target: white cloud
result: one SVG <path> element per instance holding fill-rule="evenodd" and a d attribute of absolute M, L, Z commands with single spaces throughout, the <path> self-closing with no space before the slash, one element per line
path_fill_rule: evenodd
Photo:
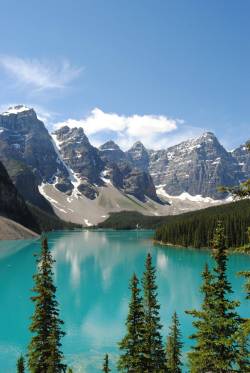
<path fill-rule="evenodd" d="M 67 125 L 71 128 L 76 127 L 82 127 L 87 135 L 95 145 L 100 145 L 101 143 L 110 139 L 109 136 L 116 141 L 123 148 L 127 148 L 133 144 L 134 142 L 139 140 L 143 142 L 145 146 L 156 148 L 158 143 L 162 143 L 162 139 L 166 138 L 168 134 L 178 129 L 179 120 L 171 119 L 162 115 L 140 115 L 136 114 L 131 116 L 126 116 L 113 113 L 106 113 L 98 108 L 94 108 L 89 115 L 84 118 L 79 120 L 73 119 L 69 119 L 63 122 L 58 123 L 54 126 L 57 128 Z"/>
<path fill-rule="evenodd" d="M 22 85 L 29 86 L 35 90 L 40 91 L 51 89 L 60 89 L 64 88 L 82 72 L 82 68 L 77 68 L 73 66 L 66 60 L 60 62 L 60 64 L 57 64 L 46 61 L 42 62 L 36 59 L 24 59 L 17 57 L 4 55 L 0 57 L 0 66 L 18 83 Z"/>

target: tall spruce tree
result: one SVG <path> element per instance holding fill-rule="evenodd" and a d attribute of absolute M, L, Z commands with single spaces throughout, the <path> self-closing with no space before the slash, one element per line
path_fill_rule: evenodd
<path fill-rule="evenodd" d="M 239 351 L 237 361 L 237 366 L 239 370 L 237 371 L 244 373 L 250 372 L 250 361 L 249 342 L 249 329 L 247 333 L 246 332 L 245 325 L 243 325 L 243 326 L 239 332 L 237 337 L 237 341 L 239 346 Z"/>
<path fill-rule="evenodd" d="M 165 356 L 164 350 L 163 348 L 161 332 L 162 326 L 160 322 L 160 317 L 159 313 L 160 307 L 157 298 L 156 271 L 152 264 L 152 258 L 150 254 L 147 255 L 145 269 L 142 282 L 144 294 L 143 298 L 144 312 L 144 329 L 142 345 L 143 349 L 143 372 L 146 373 L 161 373 L 166 371 Z"/>
<path fill-rule="evenodd" d="M 232 292 L 231 286 L 227 278 L 227 255 L 225 243 L 224 229 L 219 222 L 214 235 L 212 244 L 213 254 L 216 264 L 212 276 L 207 268 L 204 273 L 204 283 L 202 290 L 204 296 L 204 300 L 201 311 L 194 311 L 188 312 L 199 320 L 193 323 L 198 332 L 191 337 L 197 339 L 197 344 L 194 348 L 194 351 L 189 354 L 189 359 L 191 372 L 205 372 L 209 371 L 223 373 L 227 373 L 232 371 L 239 358 L 239 346 L 237 340 L 237 335 L 241 328 L 242 321 L 235 310 L 239 302 L 228 299 Z"/>
<path fill-rule="evenodd" d="M 140 295 L 140 290 L 138 286 L 139 281 L 134 273 L 131 280 L 130 287 L 131 295 L 128 314 L 126 324 L 127 331 L 125 336 L 119 344 L 119 347 L 122 353 L 118 361 L 118 370 L 122 372 L 140 373 L 144 373 L 143 367 L 142 344 L 144 328 L 144 314 L 143 310 L 142 299 Z"/>
<path fill-rule="evenodd" d="M 180 323 L 176 312 L 174 312 L 172 319 L 172 324 L 170 327 L 170 332 L 167 339 L 166 350 L 166 357 L 168 372 L 171 373 L 181 373 L 181 369 L 182 365 L 181 360 L 181 351 L 183 344 L 181 340 Z"/>
<path fill-rule="evenodd" d="M 197 331 L 194 334 L 190 336 L 191 339 L 196 340 L 196 345 L 192 347 L 192 351 L 188 354 L 189 362 L 190 369 L 191 373 L 204 373 L 208 371 L 214 372 L 215 367 L 213 357 L 214 357 L 213 348 L 210 347 L 214 344 L 213 319 L 214 318 L 213 311 L 214 302 L 213 297 L 213 290 L 212 286 L 213 276 L 209 270 L 207 263 L 202 274 L 203 282 L 201 287 L 201 291 L 203 295 L 203 301 L 201 306 L 201 310 L 197 310 L 187 311 L 185 312 L 191 315 L 196 319 L 193 323 L 193 325 Z"/>
<path fill-rule="evenodd" d="M 56 299 L 56 288 L 53 281 L 53 267 L 54 261 L 48 247 L 47 238 L 42 239 L 41 252 L 37 259 L 37 272 L 33 277 L 35 284 L 33 291 L 36 295 L 32 296 L 31 298 L 34 303 L 35 308 L 30 327 L 30 331 L 34 334 L 29 345 L 28 352 L 28 364 L 31 373 L 58 373 L 65 372 L 66 366 L 63 362 L 63 354 L 60 349 L 61 347 L 61 339 L 65 334 L 62 330 L 63 321 L 59 317 L 58 303 Z"/>
<path fill-rule="evenodd" d="M 25 371 L 25 364 L 24 357 L 22 355 L 18 358 L 17 363 L 17 373 L 24 373 Z"/>
<path fill-rule="evenodd" d="M 249 198 L 250 196 L 250 178 L 238 186 L 233 188 L 222 188 L 222 191 L 229 191 L 236 199 L 240 199 Z M 246 284 L 245 286 L 247 294 L 247 299 L 250 299 L 250 271 L 243 271 L 245 272 L 240 272 L 240 275 L 244 276 L 246 280 Z M 250 226 L 247 231 L 248 238 L 248 242 L 250 245 Z M 246 147 L 250 153 L 250 142 L 246 142 Z M 247 327 L 249 328 L 249 324 Z"/>
<path fill-rule="evenodd" d="M 111 369 L 109 367 L 109 357 L 107 353 L 104 358 L 103 369 L 102 367 L 102 372 L 107 373 L 111 372 Z"/>

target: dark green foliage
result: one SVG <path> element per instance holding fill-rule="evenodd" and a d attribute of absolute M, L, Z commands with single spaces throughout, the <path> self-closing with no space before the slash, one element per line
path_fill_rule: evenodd
<path fill-rule="evenodd" d="M 119 344 L 120 349 L 122 352 L 118 362 L 118 371 L 124 372 L 143 373 L 142 350 L 142 345 L 144 329 L 144 315 L 142 303 L 142 299 L 140 295 L 140 291 L 138 287 L 139 281 L 134 273 L 130 283 L 131 297 L 129 305 L 129 310 L 127 318 L 126 325 L 127 331 L 125 336 Z"/>
<path fill-rule="evenodd" d="M 68 368 L 67 371 L 67 373 L 73 373 L 73 370 L 70 368 Z"/>
<path fill-rule="evenodd" d="M 18 358 L 17 363 L 17 373 L 24 373 L 25 371 L 25 364 L 23 356 L 22 355 Z"/>
<path fill-rule="evenodd" d="M 47 232 L 53 230 L 58 230 L 71 229 L 82 228 L 81 224 L 76 224 L 69 222 L 64 221 L 55 215 L 53 215 L 35 206 L 28 203 L 28 207 L 37 223 L 40 229 L 40 232 Z"/>
<path fill-rule="evenodd" d="M 170 217 L 166 220 L 166 224 L 156 229 L 155 236 L 155 240 L 185 247 L 194 247 L 198 248 L 210 246 L 214 231 L 218 220 L 221 221 L 225 231 L 227 247 L 232 248 L 243 246 L 249 242 L 248 234 L 246 234 L 248 226 L 250 226 L 250 200 L 243 200 L 228 204 L 212 207 L 205 209 L 180 215 Z"/>
<path fill-rule="evenodd" d="M 147 216 L 135 211 L 123 211 L 119 212 L 111 213 L 109 218 L 102 222 L 98 224 L 98 228 L 111 229 L 117 229 L 117 230 L 121 229 L 125 230 L 141 228 L 139 229 L 153 229 L 160 225 L 164 223 L 168 217 L 164 216 Z"/>
<path fill-rule="evenodd" d="M 181 341 L 180 323 L 179 322 L 178 317 L 176 311 L 173 315 L 172 320 L 172 324 L 170 327 L 170 332 L 167 339 L 166 350 L 166 354 L 167 368 L 169 373 L 181 373 L 181 365 L 182 367 L 181 358 L 181 351 L 183 344 Z"/>
<path fill-rule="evenodd" d="M 246 281 L 245 285 L 246 295 L 246 299 L 250 300 L 250 271 L 243 271 L 238 273 L 242 276 L 245 277 Z"/>
<path fill-rule="evenodd" d="M 239 351 L 237 361 L 237 367 L 239 368 L 239 372 L 241 372 L 245 373 L 250 372 L 250 361 L 249 342 L 249 336 L 250 330 L 246 331 L 245 325 L 243 325 L 238 334 L 237 340 L 239 347 Z"/>
<path fill-rule="evenodd" d="M 61 338 L 66 334 L 61 330 L 63 322 L 59 317 L 58 303 L 56 299 L 56 288 L 53 282 L 53 265 L 54 261 L 48 247 L 47 239 L 43 239 L 42 244 L 41 253 L 37 260 L 37 273 L 33 276 L 35 284 L 34 288 L 32 289 L 35 294 L 31 299 L 34 302 L 35 308 L 30 327 L 30 330 L 33 334 L 28 351 L 28 364 L 31 373 L 58 373 L 65 372 L 66 366 L 62 363 L 63 355 L 60 349 L 61 347 Z"/>
<path fill-rule="evenodd" d="M 203 285 L 201 289 L 204 297 L 203 303 L 200 311 L 190 311 L 189 313 L 197 319 L 193 324 L 197 330 L 197 333 L 190 337 L 196 339 L 197 344 L 189 355 L 189 359 L 191 372 L 205 372 L 210 371 L 214 372 L 227 373 L 231 371 L 239 358 L 239 345 L 237 339 L 238 334 L 241 329 L 242 321 L 235 310 L 239 303 L 228 298 L 232 293 L 231 286 L 227 279 L 227 255 L 225 242 L 224 229 L 219 222 L 215 232 L 212 245 L 214 259 L 216 263 L 212 275 L 206 266 L 203 276 Z"/>
<path fill-rule="evenodd" d="M 144 331 L 142 344 L 143 352 L 143 373 L 156 373 L 165 372 L 166 369 L 165 364 L 165 355 L 162 343 L 162 339 L 161 332 L 162 326 L 160 322 L 160 318 L 159 314 L 160 306 L 158 303 L 157 298 L 156 271 L 152 264 L 152 258 L 149 253 L 146 260 L 145 270 L 142 282 L 144 294 L 143 298 L 144 310 L 144 324 L 145 322 Z"/>
<path fill-rule="evenodd" d="M 196 332 L 189 338 L 196 340 L 196 345 L 192 348 L 192 352 L 189 353 L 189 363 L 191 372 L 197 373 L 199 372 L 204 373 L 208 370 L 213 371 L 214 367 L 213 362 L 213 352 L 211 348 L 214 338 L 213 327 L 212 323 L 213 319 L 213 300 L 212 293 L 213 291 L 212 286 L 213 276 L 209 270 L 207 263 L 202 274 L 203 282 L 201 289 L 203 296 L 203 302 L 201 306 L 201 310 L 197 311 L 198 310 L 187 311 L 187 313 L 191 315 L 196 319 L 193 323 L 193 325 L 196 329 Z"/>
<path fill-rule="evenodd" d="M 111 369 L 109 367 L 109 357 L 107 353 L 104 358 L 103 369 L 101 370 L 105 373 L 111 372 Z"/>

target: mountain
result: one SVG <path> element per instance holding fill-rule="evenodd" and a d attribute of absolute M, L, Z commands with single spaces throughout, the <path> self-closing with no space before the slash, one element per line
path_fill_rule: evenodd
<path fill-rule="evenodd" d="M 132 195 L 144 203 L 148 197 L 154 201 L 161 202 L 157 196 L 155 187 L 152 179 L 147 169 L 136 163 L 136 157 L 133 159 L 131 148 L 131 153 L 122 151 L 117 144 L 112 141 L 108 141 L 99 148 L 101 158 L 105 165 L 105 178 L 107 175 L 114 185 L 126 194 Z M 146 150 L 140 142 L 141 146 Z"/>
<path fill-rule="evenodd" d="M 53 215 L 42 210 L 40 208 L 25 202 L 24 198 L 22 197 L 13 183 L 1 161 L 0 163 L 0 239 L 22 239 L 26 238 L 37 237 L 40 232 L 56 229 L 65 229 L 80 228 L 76 225 L 62 220 L 56 215 Z"/>
<path fill-rule="evenodd" d="M 219 142 L 213 133 L 207 132 L 198 138 L 193 140 L 189 140 L 169 148 L 164 151 L 151 151 L 150 154 L 149 170 L 156 185 L 162 185 L 165 191 L 171 195 L 178 195 L 184 192 L 188 193 L 193 196 L 200 195 L 203 197 L 209 197 L 217 199 L 222 198 L 221 192 L 218 192 L 218 187 L 223 185 L 230 186 L 237 185 L 243 176 L 239 165 L 236 159 L 228 152 L 224 148 Z"/>
<path fill-rule="evenodd" d="M 63 181 L 69 176 L 67 170 L 62 163 L 58 161 L 58 157 L 51 137 L 44 125 L 38 118 L 34 110 L 21 105 L 10 108 L 0 116 L 0 159 L 5 166 L 18 190 L 25 200 L 49 212 L 53 211 L 47 200 L 39 193 L 38 186 L 43 182 L 52 182 L 58 173 Z"/>
<path fill-rule="evenodd" d="M 126 153 L 128 158 L 136 168 L 140 169 L 144 171 L 148 171 L 149 169 L 149 162 L 150 160 L 148 151 L 146 149 L 143 144 L 139 141 L 137 141 Z"/>
<path fill-rule="evenodd" d="M 99 147 L 100 155 L 102 159 L 105 163 L 120 163 L 126 161 L 127 161 L 127 159 L 126 155 L 114 141 L 108 141 Z"/>
<path fill-rule="evenodd" d="M 113 141 L 109 141 L 97 148 L 92 145 L 82 128 L 71 128 L 65 125 L 50 134 L 33 109 L 18 104 L 0 115 L 0 157 L 18 191 L 24 200 L 47 214 L 53 214 L 67 221 L 88 225 L 95 224 L 105 219 L 110 213 L 125 210 L 132 210 L 149 215 L 167 215 L 207 207 L 212 204 L 224 203 L 224 195 L 218 192 L 218 186 L 223 185 L 230 186 L 235 185 L 249 177 L 249 155 L 243 145 L 232 152 L 228 152 L 210 131 L 199 137 L 162 150 L 147 150 L 139 140 L 129 150 L 124 151 Z"/>
<path fill-rule="evenodd" d="M 246 146 L 245 145 L 241 145 L 241 146 L 232 151 L 232 156 L 235 158 L 239 165 L 243 175 L 242 176 L 243 181 L 250 178 L 250 154 Z"/>
<path fill-rule="evenodd" d="M 53 133 L 53 138 L 58 147 L 61 163 L 65 164 L 68 170 L 69 175 L 74 188 L 74 193 L 81 195 L 82 194 L 88 198 L 95 199 L 98 194 L 97 186 L 104 184 L 99 176 L 104 167 L 105 166 L 100 158 L 98 150 L 89 143 L 89 141 L 82 128 L 71 128 L 64 126 Z M 73 188 L 69 188 L 67 192 L 71 192 Z M 61 191 L 67 191 L 66 189 Z"/>
<path fill-rule="evenodd" d="M 0 161 L 0 216 L 13 220 L 18 223 L 33 231 L 39 232 L 39 227 L 28 208 L 24 200 L 18 192 L 11 180 L 6 170 Z M 4 220 L 5 224 L 5 228 L 8 225 L 6 220 Z M 3 221 L 1 218 L 1 224 Z"/>

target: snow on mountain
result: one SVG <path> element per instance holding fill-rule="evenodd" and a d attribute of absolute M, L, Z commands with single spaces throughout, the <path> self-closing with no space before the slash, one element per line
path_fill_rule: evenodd
<path fill-rule="evenodd" d="M 167 149 L 157 150 L 147 150 L 139 140 L 127 152 L 123 152 L 114 141 L 108 141 L 98 149 L 91 145 L 82 128 L 61 127 L 51 135 L 37 116 L 34 110 L 18 104 L 0 115 L 0 159 L 4 164 L 17 188 L 24 199 L 48 211 L 53 211 L 62 218 L 87 225 L 95 224 L 106 217 L 111 211 L 133 210 L 152 215 L 167 215 L 227 202 L 218 191 L 219 185 L 233 186 L 250 176 L 250 157 L 245 147 L 241 146 L 230 153 L 225 150 L 213 133 L 207 132 L 195 139 L 185 141 Z"/>
<path fill-rule="evenodd" d="M 10 107 L 6 110 L 8 111 L 3 112 L 2 115 L 7 116 L 7 115 L 23 113 L 24 112 L 32 110 L 32 109 L 29 108 L 23 105 L 18 105 Z"/>

